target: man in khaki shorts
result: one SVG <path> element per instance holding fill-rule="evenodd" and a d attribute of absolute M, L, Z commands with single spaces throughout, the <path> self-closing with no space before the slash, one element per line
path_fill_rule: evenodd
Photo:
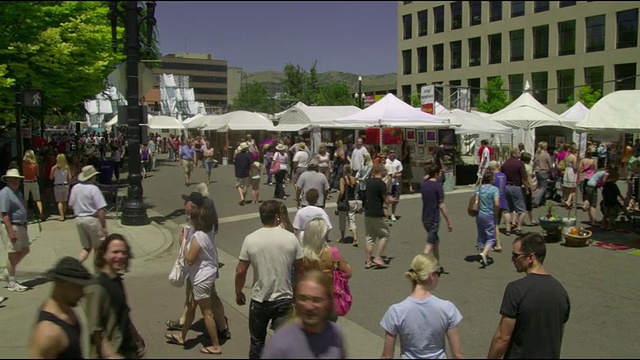
<path fill-rule="evenodd" d="M 373 267 L 384 268 L 388 266 L 383 260 L 382 255 L 386 245 L 390 233 L 389 226 L 385 221 L 385 216 L 384 209 L 387 205 L 397 202 L 397 198 L 388 194 L 386 184 L 382 179 L 386 177 L 387 171 L 384 164 L 379 163 L 374 166 L 375 176 L 367 180 L 365 195 L 366 199 L 365 208 L 365 238 L 366 242 L 365 251 L 365 270 Z M 371 258 L 373 247 L 376 242 L 378 243 L 377 250 L 375 256 Z"/>
<path fill-rule="evenodd" d="M 20 292 L 26 291 L 28 288 L 15 280 L 15 273 L 18 263 L 30 252 L 30 243 L 27 230 L 27 213 L 24 203 L 23 194 L 19 191 L 20 183 L 23 176 L 20 176 L 18 169 L 8 169 L 6 175 L 1 176 L 1 180 L 8 185 L 0 191 L 0 211 L 2 215 L 3 226 L 0 226 L 0 233 L 8 255 L 8 260 L 6 265 L 8 276 L 8 284 L 7 288 L 9 291 Z"/>
<path fill-rule="evenodd" d="M 92 249 L 96 250 L 107 235 L 106 221 L 104 208 L 108 205 L 101 191 L 95 183 L 96 177 L 99 173 L 92 165 L 88 165 L 82 168 L 82 172 L 78 176 L 79 183 L 72 187 L 69 200 L 69 205 L 72 209 L 76 217 L 76 221 L 82 248 L 78 256 L 79 262 L 84 262 L 87 258 Z"/>

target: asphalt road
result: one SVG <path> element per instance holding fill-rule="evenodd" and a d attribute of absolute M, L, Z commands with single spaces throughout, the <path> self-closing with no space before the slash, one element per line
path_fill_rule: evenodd
<path fill-rule="evenodd" d="M 640 316 L 640 288 L 636 280 L 640 267 L 640 257 L 595 247 L 571 248 L 549 243 L 545 268 L 567 288 L 572 304 L 571 317 L 566 327 L 562 352 L 563 358 L 632 358 L 640 354 L 636 323 Z M 435 296 L 453 301 L 465 318 L 459 326 L 465 357 L 485 357 L 500 317 L 498 312 L 503 292 L 507 283 L 521 277 L 510 262 L 510 245 L 515 236 L 503 237 L 504 253 L 491 253 L 494 263 L 482 270 L 475 252 L 476 231 L 474 219 L 465 214 L 469 188 L 461 187 L 462 193 L 447 195 L 445 200 L 455 229 L 450 233 L 441 227 L 441 263 L 449 273 L 441 277 Z M 378 324 L 389 305 L 403 300 L 410 292 L 410 283 L 403 277 L 413 257 L 422 251 L 426 235 L 420 221 L 421 202 L 417 195 L 408 195 L 402 199 L 397 212 L 400 218 L 393 226 L 386 253 L 390 260 L 390 268 L 380 270 L 364 270 L 364 247 L 355 248 L 347 244 L 337 244 L 346 260 L 352 264 L 354 274 L 350 282 L 355 305 L 340 324 L 349 329 L 348 347 L 350 357 L 361 358 L 381 355 L 383 331 Z M 243 237 L 261 226 L 256 205 L 239 206 L 232 166 L 215 168 L 213 178 L 217 181 L 208 186 L 222 220 L 217 240 L 224 266 L 217 288 L 225 304 L 234 337 L 223 345 L 224 358 L 247 358 L 249 340 L 247 321 L 247 308 L 235 305 L 233 290 L 233 274 Z M 139 263 L 135 262 L 125 281 L 134 319 L 147 342 L 149 358 L 190 358 L 211 357 L 198 352 L 199 345 L 192 341 L 187 350 L 166 343 L 164 339 L 164 321 L 180 315 L 184 291 L 168 285 L 167 276 L 177 252 L 175 245 L 170 251 L 155 259 Z M 179 163 L 159 162 L 158 170 L 143 182 L 145 201 L 156 211 L 166 216 L 159 220 L 175 235 L 184 220 L 182 195 L 192 191 L 196 186 L 185 187 Z M 50 289 L 46 284 L 24 294 L 24 302 L 9 314 L 3 308 L 0 318 L 3 324 L 15 324 L 20 335 L 16 337 L 6 332 L 0 332 L 0 357 L 25 357 L 30 324 L 38 304 Z M 338 219 L 331 204 L 327 209 L 334 227 L 329 237 L 337 239 Z M 274 189 L 263 184 L 261 200 L 270 199 Z M 206 179 L 203 168 L 198 168 L 192 178 L 193 183 Z M 358 229 L 364 230 L 363 215 L 357 215 Z M 291 197 L 284 201 L 290 207 L 295 206 Z M 587 216 L 579 211 L 578 220 L 584 220 Z M 540 231 L 540 227 L 530 227 L 531 231 Z M 192 332 L 190 337 L 198 336 L 200 332 Z M 290 186 L 286 193 L 293 194 Z"/>

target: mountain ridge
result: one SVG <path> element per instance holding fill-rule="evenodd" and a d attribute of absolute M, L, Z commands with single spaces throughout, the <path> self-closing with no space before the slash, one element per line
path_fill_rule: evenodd
<path fill-rule="evenodd" d="M 358 77 L 362 76 L 362 83 L 365 88 L 378 86 L 395 84 L 397 80 L 397 73 L 391 73 L 376 75 L 361 75 L 337 71 L 327 71 L 322 73 L 317 74 L 319 83 L 341 82 L 345 82 L 350 88 L 354 88 L 358 86 Z M 246 80 L 250 83 L 255 81 L 264 84 L 279 85 L 284 78 L 284 73 L 281 71 L 272 71 L 246 72 L 247 76 Z"/>

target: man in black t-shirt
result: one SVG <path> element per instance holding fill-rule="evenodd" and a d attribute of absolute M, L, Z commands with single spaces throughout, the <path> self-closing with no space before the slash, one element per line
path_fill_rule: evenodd
<path fill-rule="evenodd" d="M 240 152 L 235 156 L 234 161 L 234 166 L 236 181 L 236 187 L 238 190 L 240 196 L 240 200 L 239 205 L 244 206 L 245 198 L 247 190 L 250 186 L 250 169 L 253 162 L 253 158 L 251 154 L 247 151 L 249 146 L 246 142 L 242 142 L 238 148 Z"/>
<path fill-rule="evenodd" d="M 387 204 L 391 204 L 397 202 L 397 198 L 387 194 L 387 184 L 382 180 L 387 174 L 384 164 L 376 164 L 374 167 L 375 176 L 367 180 L 365 194 L 366 199 L 365 208 L 365 238 L 366 242 L 365 251 L 365 270 L 375 266 L 376 267 L 386 268 L 387 266 L 382 257 L 383 252 L 390 233 L 388 224 L 385 222 L 384 209 Z M 378 242 L 377 250 L 374 258 L 370 259 L 373 249 L 374 242 Z"/>
<path fill-rule="evenodd" d="M 527 233 L 517 238 L 514 242 L 511 260 L 514 264 L 517 271 L 527 273 L 524 278 L 509 283 L 505 290 L 500 311 L 502 318 L 492 341 L 487 358 L 494 359 L 505 358 L 539 358 L 556 359 L 560 358 L 561 347 L 565 323 L 568 321 L 570 313 L 570 303 L 568 295 L 561 283 L 548 274 L 542 265 L 546 254 L 546 246 L 543 236 L 538 233 Z"/>

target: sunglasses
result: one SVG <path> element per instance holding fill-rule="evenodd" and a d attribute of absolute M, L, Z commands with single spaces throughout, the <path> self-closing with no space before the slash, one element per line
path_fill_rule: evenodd
<path fill-rule="evenodd" d="M 439 278 L 442 274 L 446 273 L 445 272 L 443 267 L 440 267 L 435 271 L 432 273 L 436 274 Z"/>
<path fill-rule="evenodd" d="M 512 258 L 518 259 L 519 258 L 523 256 L 527 256 L 530 254 L 520 253 L 512 252 L 512 255 L 511 253 Z"/>

